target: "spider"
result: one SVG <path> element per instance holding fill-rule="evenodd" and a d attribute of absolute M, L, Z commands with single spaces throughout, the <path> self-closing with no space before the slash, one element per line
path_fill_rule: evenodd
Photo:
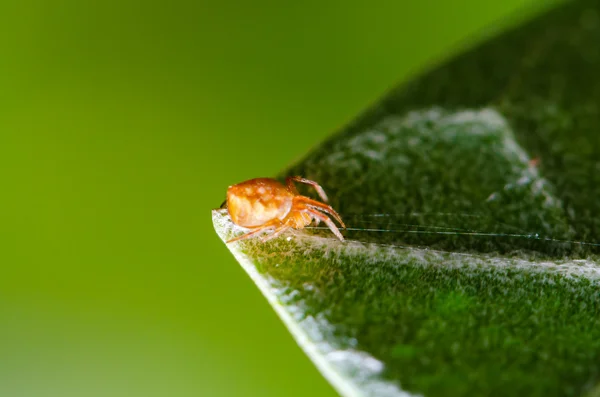
<path fill-rule="evenodd" d="M 314 220 L 317 225 L 322 220 L 337 237 L 344 242 L 344 238 L 338 228 L 327 214 L 333 217 L 344 229 L 345 226 L 340 216 L 331 206 L 301 195 L 296 189 L 294 182 L 304 183 L 313 186 L 324 202 L 329 201 L 322 187 L 316 182 L 297 176 L 286 177 L 286 186 L 274 179 L 268 178 L 258 178 L 245 181 L 228 187 L 226 200 L 221 207 L 226 206 L 232 221 L 239 226 L 250 229 L 247 233 L 226 241 L 228 243 L 249 238 L 256 237 L 262 233 L 272 229 L 272 234 L 260 237 L 263 242 L 275 238 L 290 228 L 301 229 L 308 225 Z"/>

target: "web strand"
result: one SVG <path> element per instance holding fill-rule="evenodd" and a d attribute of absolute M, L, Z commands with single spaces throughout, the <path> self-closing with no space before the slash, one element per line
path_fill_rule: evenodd
<path fill-rule="evenodd" d="M 434 213 L 390 214 L 383 214 L 346 215 L 345 219 L 352 219 L 346 223 L 355 225 L 348 227 L 344 231 L 375 233 L 392 233 L 403 234 L 476 237 L 487 238 L 513 238 L 552 243 L 569 244 L 594 247 L 600 247 L 600 243 L 563 239 L 546 236 L 536 232 L 509 233 L 499 232 L 490 232 L 482 230 L 435 225 L 428 225 L 409 223 L 382 222 L 382 218 L 389 219 L 423 216 L 462 217 L 486 219 L 486 217 L 476 214 Z M 494 224 L 516 230 L 520 230 L 518 227 L 499 222 Z M 371 225 L 375 225 L 375 227 L 357 227 L 356 224 L 365 223 Z M 307 229 L 328 229 L 327 227 L 315 226 L 308 226 Z M 386 227 L 377 227 L 378 222 L 380 224 L 385 223 L 385 226 L 398 226 L 398 228 Z"/>

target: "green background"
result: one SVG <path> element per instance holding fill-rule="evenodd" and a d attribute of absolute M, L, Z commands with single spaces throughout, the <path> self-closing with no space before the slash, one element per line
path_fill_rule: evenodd
<path fill-rule="evenodd" d="M 183 2 L 151 3 L 115 0 L 102 2 L 4 2 L 0 4 L 0 179 L 0 395 L 9 397 L 68 396 L 334 396 L 334 392 L 301 351 L 262 296 L 217 237 L 209 213 L 222 202 L 227 186 L 253 177 L 273 175 L 287 167 L 377 99 L 396 83 L 536 11 L 540 2 L 514 0 L 490 3 L 477 1 L 357 2 Z"/>

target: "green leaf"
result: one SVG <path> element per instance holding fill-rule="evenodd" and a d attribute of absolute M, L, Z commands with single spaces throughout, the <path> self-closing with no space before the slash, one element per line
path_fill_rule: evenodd
<path fill-rule="evenodd" d="M 307 354 L 342 395 L 511 396 L 580 395 L 593 390 L 600 381 L 600 65 L 600 2 L 589 0 L 566 4 L 465 54 L 394 91 L 357 120 L 281 175 L 300 175 L 320 182 L 348 226 L 342 243 L 325 227 L 311 227 L 292 231 L 265 243 L 256 238 L 228 244 L 230 250 L 268 299 Z M 214 210 L 213 222 L 223 241 L 247 231 L 232 224 L 226 210 Z"/>

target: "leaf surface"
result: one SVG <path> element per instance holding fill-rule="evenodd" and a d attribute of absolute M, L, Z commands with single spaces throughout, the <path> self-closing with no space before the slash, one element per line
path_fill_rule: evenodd
<path fill-rule="evenodd" d="M 348 226 L 345 243 L 336 239 L 327 228 L 316 227 L 294 230 L 266 243 L 253 239 L 227 245 L 268 299 L 304 350 L 342 395 L 509 396 L 551 396 L 580 395 L 592 390 L 600 380 L 600 84 L 600 3 L 592 0 L 565 4 L 520 28 L 507 33 L 394 90 L 372 108 L 280 176 L 299 175 L 320 182 Z M 246 231 L 232 224 L 226 210 L 214 210 L 215 229 L 224 241 Z M 301 188 L 301 194 L 312 195 L 310 190 Z"/>

